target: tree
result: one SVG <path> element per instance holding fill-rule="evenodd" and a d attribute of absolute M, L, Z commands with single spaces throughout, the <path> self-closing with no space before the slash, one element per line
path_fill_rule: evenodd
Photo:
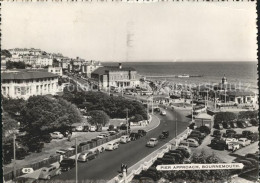
<path fill-rule="evenodd" d="M 237 118 L 237 115 L 235 113 L 229 112 L 220 112 L 216 114 L 214 118 L 214 123 L 217 124 L 224 122 L 229 122 Z"/>
<path fill-rule="evenodd" d="M 12 135 L 14 131 L 18 129 L 18 121 L 14 120 L 16 119 L 11 118 L 9 114 L 7 112 L 3 112 L 2 115 L 2 138 L 3 142 L 7 142 L 8 141 L 11 139 L 12 139 Z"/>
<path fill-rule="evenodd" d="M 13 68 L 20 69 L 25 69 L 26 65 L 24 62 L 20 62 L 19 60 L 19 62 L 7 61 L 6 64 L 6 69 L 15 69 Z"/>
<path fill-rule="evenodd" d="M 53 60 L 53 67 L 59 67 L 59 62 L 55 57 Z"/>
<path fill-rule="evenodd" d="M 87 115 L 91 117 L 90 118 L 88 121 L 90 124 L 95 125 L 100 124 L 104 126 L 105 125 L 109 122 L 109 117 L 104 111 L 98 110 L 95 110 L 87 112 Z"/>
<path fill-rule="evenodd" d="M 49 131 L 57 129 L 63 127 L 69 126 L 74 123 L 82 121 L 82 117 L 76 106 L 60 98 L 56 99 L 43 96 L 33 96 L 28 99 L 26 104 L 21 113 L 22 118 L 21 122 L 24 126 L 25 130 L 33 134 L 43 131 Z"/>
<path fill-rule="evenodd" d="M 137 113 L 134 117 L 129 120 L 131 122 L 138 122 L 143 120 L 143 119 L 142 115 L 138 114 Z"/>

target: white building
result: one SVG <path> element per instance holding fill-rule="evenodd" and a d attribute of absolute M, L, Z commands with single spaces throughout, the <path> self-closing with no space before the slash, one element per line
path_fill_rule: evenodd
<path fill-rule="evenodd" d="M 36 61 L 36 67 L 37 67 L 52 66 L 53 62 L 53 59 L 48 55 L 42 55 L 38 57 Z"/>
<path fill-rule="evenodd" d="M 23 70 L 16 70 L 18 71 L 6 72 L 1 73 L 1 87 L 2 95 L 5 97 L 16 98 L 20 98 L 27 99 L 31 96 L 36 95 L 45 95 L 49 94 L 54 95 L 59 91 L 58 79 L 58 75 L 43 71 Z"/>
<path fill-rule="evenodd" d="M 12 49 L 7 50 L 13 55 L 29 55 L 30 51 L 30 49 L 24 48 L 16 48 Z"/>
<path fill-rule="evenodd" d="M 81 69 L 82 68 L 81 72 L 84 74 L 86 74 L 86 76 L 90 78 L 91 77 L 91 73 L 95 71 L 97 69 L 101 67 L 103 67 L 100 62 L 96 62 L 91 60 L 91 61 L 83 65 L 82 65 Z"/>
<path fill-rule="evenodd" d="M 48 72 L 50 72 L 57 75 L 62 76 L 63 74 L 62 67 L 53 67 L 49 66 L 48 68 Z"/>

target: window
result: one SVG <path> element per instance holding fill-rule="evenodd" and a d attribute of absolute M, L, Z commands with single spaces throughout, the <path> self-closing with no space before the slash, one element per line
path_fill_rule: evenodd
<path fill-rule="evenodd" d="M 39 91 L 39 86 L 37 84 L 36 89 L 36 93 L 40 92 Z"/>
<path fill-rule="evenodd" d="M 6 95 L 6 88 L 4 87 L 2 87 L 3 95 Z"/>

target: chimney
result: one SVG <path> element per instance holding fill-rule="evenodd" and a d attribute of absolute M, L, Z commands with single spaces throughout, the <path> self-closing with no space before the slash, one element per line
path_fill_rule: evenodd
<path fill-rule="evenodd" d="M 123 64 L 119 63 L 119 69 L 122 69 L 122 65 Z"/>

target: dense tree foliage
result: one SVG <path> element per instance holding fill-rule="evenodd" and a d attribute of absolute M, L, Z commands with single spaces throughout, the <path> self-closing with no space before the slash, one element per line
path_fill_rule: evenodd
<path fill-rule="evenodd" d="M 7 50 L 1 50 L 1 55 L 5 56 L 6 57 L 10 57 L 8 58 L 12 57 L 11 53 Z"/>
<path fill-rule="evenodd" d="M 184 179 L 186 183 L 192 182 L 224 182 L 228 180 L 230 175 L 230 171 L 228 170 L 195 170 L 197 171 L 192 170 L 190 171 L 171 171 L 163 172 L 163 177 L 168 180 L 174 182 L 183 182 Z M 194 164 L 205 164 L 220 163 L 220 161 L 214 154 L 210 155 L 206 155 L 203 151 L 201 154 L 194 154 L 191 158 L 191 163 Z"/>
<path fill-rule="evenodd" d="M 126 109 L 128 109 L 128 113 L 129 117 L 131 117 L 137 114 L 142 115 L 143 119 L 147 119 L 147 115 L 145 107 L 139 102 L 137 101 L 128 100 L 122 97 L 110 96 L 105 93 L 99 92 L 94 92 L 90 91 L 86 92 L 80 91 L 71 91 L 65 90 L 64 93 L 63 98 L 78 106 L 78 107 L 83 109 L 87 109 L 87 111 L 100 110 L 104 111 L 107 114 L 112 118 L 125 118 L 126 116 Z"/>
<path fill-rule="evenodd" d="M 56 99 L 51 98 L 44 96 L 32 96 L 34 97 L 30 97 L 26 103 L 25 107 L 22 109 L 21 114 L 22 119 L 21 122 L 25 128 L 25 130 L 31 133 L 36 133 L 40 131 L 50 130 L 60 128 L 64 126 L 69 126 L 74 123 L 77 123 L 82 121 L 82 117 L 76 106 L 60 98 Z"/>
<path fill-rule="evenodd" d="M 23 62 L 19 62 L 7 61 L 6 64 L 6 69 L 16 69 L 14 68 L 19 69 L 24 69 L 28 66 L 32 67 L 31 66 L 31 65 L 26 64 Z"/>
<path fill-rule="evenodd" d="M 131 118 L 130 119 L 129 121 L 132 122 L 138 122 L 143 120 L 143 116 L 139 114 L 137 114 Z"/>
<path fill-rule="evenodd" d="M 257 118 L 258 114 L 258 110 L 254 111 L 243 111 L 239 112 L 238 117 L 240 119 L 245 119 L 249 118 L 249 119 L 253 118 Z"/>
<path fill-rule="evenodd" d="M 220 112 L 216 114 L 214 118 L 214 123 L 217 124 L 224 122 L 229 122 L 237 118 L 237 115 L 235 113 L 229 112 Z"/>
<path fill-rule="evenodd" d="M 109 117 L 104 111 L 98 110 L 95 110 L 87 112 L 87 116 L 91 116 L 90 117 L 88 121 L 91 125 L 95 125 L 100 124 L 104 126 L 109 122 Z"/>
<path fill-rule="evenodd" d="M 18 121 L 14 120 L 16 119 L 11 118 L 9 114 L 7 112 L 3 112 L 2 115 L 2 141 L 5 142 L 11 139 L 12 138 L 11 134 L 12 135 L 15 129 L 16 131 L 18 127 Z"/>

